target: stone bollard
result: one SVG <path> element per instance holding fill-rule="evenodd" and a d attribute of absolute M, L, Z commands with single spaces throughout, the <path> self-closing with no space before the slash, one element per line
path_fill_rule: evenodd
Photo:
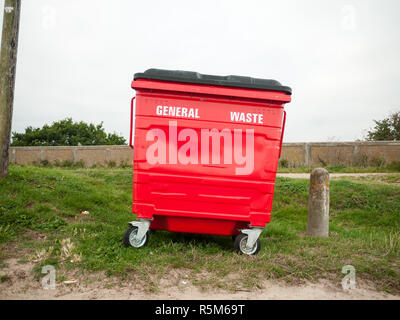
<path fill-rule="evenodd" d="M 310 178 L 310 182 L 308 206 L 308 215 L 307 234 L 309 235 L 321 237 L 329 237 L 329 188 L 330 184 L 329 179 L 329 173 L 326 169 L 320 168 L 315 168 L 311 173 Z"/>

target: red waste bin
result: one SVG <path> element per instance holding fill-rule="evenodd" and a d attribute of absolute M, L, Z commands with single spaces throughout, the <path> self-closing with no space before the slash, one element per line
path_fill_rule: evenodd
<path fill-rule="evenodd" d="M 131 87 L 136 90 L 136 97 L 131 100 L 131 132 L 130 145 L 132 146 L 133 103 L 136 99 L 133 169 L 133 213 L 137 214 L 138 221 L 132 221 L 124 237 L 125 246 L 143 247 L 149 239 L 148 229 L 178 232 L 235 236 L 234 247 L 238 253 L 255 254 L 260 250 L 259 235 L 270 221 L 277 167 L 280 155 L 286 115 L 283 105 L 291 101 L 291 89 L 274 80 L 257 79 L 248 77 L 203 75 L 195 72 L 150 69 L 142 73 L 135 74 Z"/>

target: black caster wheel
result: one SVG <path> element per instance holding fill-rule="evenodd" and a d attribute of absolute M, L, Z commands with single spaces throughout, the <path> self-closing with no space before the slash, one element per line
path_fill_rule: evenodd
<path fill-rule="evenodd" d="M 123 238 L 123 243 L 125 247 L 129 247 L 131 246 L 136 248 L 140 248 L 146 246 L 149 240 L 149 232 L 147 232 L 142 240 L 137 240 L 136 237 L 138 231 L 138 227 L 130 225 L 128 229 L 126 231 Z"/>

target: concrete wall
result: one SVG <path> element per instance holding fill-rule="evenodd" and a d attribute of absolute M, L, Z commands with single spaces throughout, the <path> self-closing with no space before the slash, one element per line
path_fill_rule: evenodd
<path fill-rule="evenodd" d="M 385 165 L 394 162 L 400 162 L 400 141 L 381 141 L 377 142 L 332 142 L 310 143 L 284 143 L 281 156 L 281 159 L 285 159 L 290 167 L 302 165 L 314 167 L 329 165 L 335 165 L 340 164 L 349 166 L 366 165 L 376 166 Z"/>
<path fill-rule="evenodd" d="M 281 159 L 287 160 L 289 167 L 304 165 L 315 167 L 319 166 L 340 164 L 347 165 L 383 165 L 395 162 L 400 162 L 400 142 L 327 142 L 325 143 L 284 143 L 281 156 Z M 17 164 L 40 164 L 41 161 L 46 160 L 52 163 L 57 162 L 69 161 L 75 163 L 81 161 L 88 167 L 93 165 L 102 166 L 106 166 L 111 162 L 117 165 L 124 164 L 132 164 L 133 151 L 127 146 L 80 146 L 78 147 L 12 147 L 10 151 L 10 162 Z"/>
<path fill-rule="evenodd" d="M 132 164 L 133 158 L 133 150 L 127 146 L 82 146 L 70 147 L 59 146 L 55 147 L 10 147 L 10 163 L 21 164 L 40 164 L 42 161 L 46 160 L 51 163 L 68 161 L 74 163 L 82 161 L 85 166 L 88 167 L 95 165 L 100 166 L 107 166 L 111 163 L 115 163 L 116 165 L 127 164 Z"/>

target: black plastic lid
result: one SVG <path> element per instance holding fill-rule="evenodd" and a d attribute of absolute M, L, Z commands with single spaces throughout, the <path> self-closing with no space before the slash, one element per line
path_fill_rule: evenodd
<path fill-rule="evenodd" d="M 280 91 L 290 95 L 292 94 L 291 87 L 283 86 L 279 82 L 275 80 L 255 78 L 231 75 L 227 76 L 220 76 L 201 74 L 196 72 L 175 70 L 170 70 L 156 69 L 152 68 L 147 70 L 143 73 L 138 73 L 134 74 L 134 80 L 141 79 L 148 79 L 166 81 L 190 83 L 210 85 L 247 88 L 267 90 Z"/>

